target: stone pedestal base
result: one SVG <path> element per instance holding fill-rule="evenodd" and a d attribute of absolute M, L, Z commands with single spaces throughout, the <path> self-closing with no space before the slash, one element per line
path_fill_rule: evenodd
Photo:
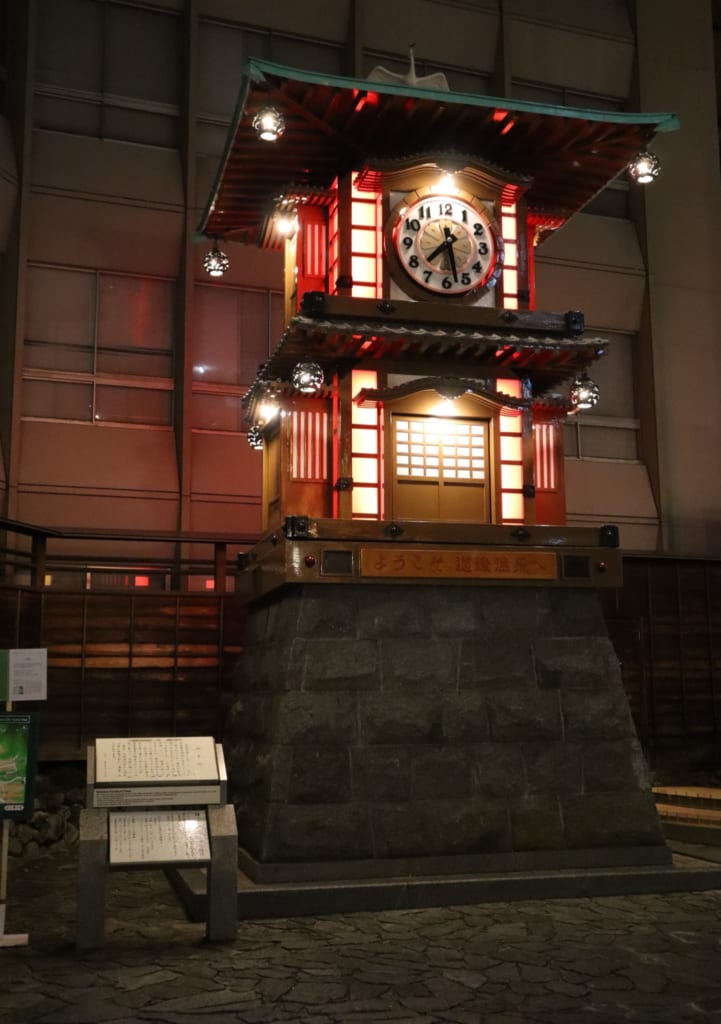
<path fill-rule="evenodd" d="M 300 585 L 284 588 L 250 610 L 237 692 L 227 731 L 226 754 L 245 871 L 258 880 L 296 880 L 301 877 L 373 877 L 413 872 L 413 865 L 427 873 L 516 870 L 535 861 L 567 867 L 668 862 L 647 774 L 597 596 L 593 591 L 537 587 L 461 586 L 407 585 Z"/>

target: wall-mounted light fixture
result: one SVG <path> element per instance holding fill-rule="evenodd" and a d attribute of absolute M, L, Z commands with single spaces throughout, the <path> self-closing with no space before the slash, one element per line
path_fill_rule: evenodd
<path fill-rule="evenodd" d="M 447 194 L 455 194 L 457 190 L 455 175 L 451 172 L 447 171 L 442 171 L 437 181 L 430 187 L 430 191 L 434 194 L 446 195 Z"/>
<path fill-rule="evenodd" d="M 277 416 L 280 411 L 280 407 L 271 394 L 260 404 L 259 411 L 262 424 L 267 424 Z"/>
<path fill-rule="evenodd" d="M 324 375 L 322 367 L 318 364 L 313 362 L 300 362 L 293 368 L 291 380 L 295 388 L 305 394 L 316 394 L 320 389 L 324 382 Z"/>
<path fill-rule="evenodd" d="M 254 425 L 249 428 L 247 435 L 247 440 L 250 447 L 254 450 L 263 450 L 264 444 L 261 428 L 257 425 Z"/>
<path fill-rule="evenodd" d="M 298 220 L 296 207 L 289 205 L 280 208 L 276 216 L 275 224 L 278 231 L 281 235 L 290 238 L 295 234 L 298 226 Z"/>
<path fill-rule="evenodd" d="M 286 125 L 283 115 L 274 106 L 267 106 L 260 110 L 253 119 L 252 126 L 260 139 L 264 141 L 275 142 L 284 133 Z"/>
<path fill-rule="evenodd" d="M 634 183 L 641 184 L 647 184 L 653 182 L 659 175 L 661 168 L 661 164 L 658 156 L 648 150 L 638 152 L 629 163 L 627 168 L 629 176 Z"/>
<path fill-rule="evenodd" d="M 576 411 L 586 411 L 592 409 L 598 404 L 600 397 L 600 390 L 597 384 L 590 378 L 585 370 L 575 378 L 572 383 L 569 390 L 569 396 L 571 404 Z"/>
<path fill-rule="evenodd" d="M 213 245 L 212 249 L 207 252 L 203 261 L 203 266 L 206 272 L 212 277 L 221 277 L 228 271 L 230 264 L 229 257 L 223 252 L 219 248 L 216 240 Z"/>

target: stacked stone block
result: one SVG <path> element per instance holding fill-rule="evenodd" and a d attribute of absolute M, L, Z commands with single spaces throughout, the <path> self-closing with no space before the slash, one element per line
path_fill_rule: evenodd
<path fill-rule="evenodd" d="M 288 586 L 251 609 L 227 735 L 226 754 L 246 869 L 260 879 L 372 876 L 410 871 L 455 872 L 603 863 L 611 849 L 616 863 L 668 861 L 645 766 L 622 685 L 620 672 L 595 592 L 538 587 L 389 585 L 329 585 Z"/>

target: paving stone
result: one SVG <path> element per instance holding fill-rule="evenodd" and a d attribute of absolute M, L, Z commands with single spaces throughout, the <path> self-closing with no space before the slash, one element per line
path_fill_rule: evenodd
<path fill-rule="evenodd" d="M 74 951 L 73 938 L 77 893 L 74 855 L 69 854 L 10 869 L 8 929 L 30 931 L 30 946 L 0 951 L 3 986 L 0 1015 L 1 1024 L 225 1024 L 574 1024 L 697 1024 L 721 1020 L 721 980 L 717 958 L 721 940 L 721 891 L 510 903 L 277 920 L 240 922 L 237 942 L 215 947 L 203 942 L 203 926 L 187 924 L 161 872 L 113 872 L 109 886 L 106 947 L 81 956 Z"/>

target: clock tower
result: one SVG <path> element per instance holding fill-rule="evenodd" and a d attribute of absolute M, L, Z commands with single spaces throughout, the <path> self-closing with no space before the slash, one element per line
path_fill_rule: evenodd
<path fill-rule="evenodd" d="M 583 312 L 535 309 L 534 250 L 613 178 L 654 132 L 675 128 L 673 115 L 602 114 L 431 90 L 427 84 L 330 78 L 254 60 L 249 64 L 226 154 L 201 225 L 202 235 L 285 250 L 285 329 L 243 401 L 249 439 L 263 457 L 263 539 L 243 558 L 237 587 L 250 608 L 229 752 L 245 872 L 256 883 L 381 877 L 669 862 L 613 653 L 603 627 L 596 590 L 620 581 L 621 563 L 616 526 L 570 527 L 565 524 L 562 425 L 594 388 L 587 371 L 606 352 L 606 340 L 586 333 Z"/>

